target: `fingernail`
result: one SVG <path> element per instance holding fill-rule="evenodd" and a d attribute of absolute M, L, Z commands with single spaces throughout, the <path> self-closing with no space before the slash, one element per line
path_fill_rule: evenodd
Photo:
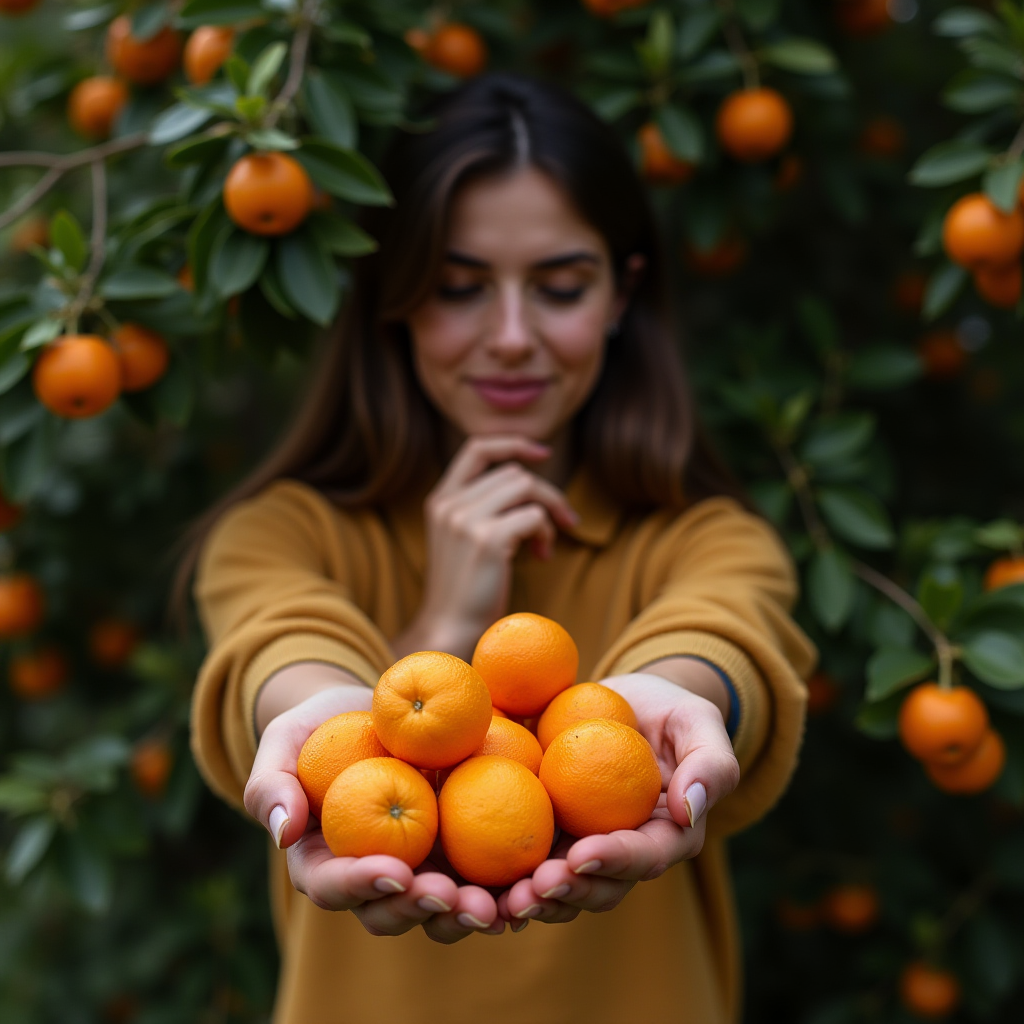
<path fill-rule="evenodd" d="M 281 844 L 283 832 L 290 820 L 284 805 L 276 805 L 269 814 L 269 829 L 278 849 L 281 849 Z"/>
<path fill-rule="evenodd" d="M 570 892 L 571 887 L 568 883 L 563 883 L 541 894 L 542 898 L 549 899 L 559 899 L 566 895 Z"/>
<path fill-rule="evenodd" d="M 428 895 L 419 899 L 417 904 L 421 909 L 432 912 L 449 912 L 453 908 L 436 896 Z"/>
<path fill-rule="evenodd" d="M 376 890 L 383 893 L 405 893 L 407 889 L 395 880 L 386 876 L 376 879 L 373 884 Z"/>
<path fill-rule="evenodd" d="M 695 782 L 685 791 L 684 800 L 689 820 L 689 827 L 693 827 L 705 811 L 707 806 L 707 797 L 706 790 L 703 784 L 699 782 Z"/>
<path fill-rule="evenodd" d="M 544 910 L 539 904 L 532 904 L 523 910 L 513 915 L 515 917 L 520 920 L 532 918 L 537 916 Z"/>
<path fill-rule="evenodd" d="M 528 920 L 523 920 L 514 924 L 510 924 L 511 930 L 514 933 L 518 933 L 525 929 L 528 926 L 529 922 Z"/>
<path fill-rule="evenodd" d="M 484 930 L 489 929 L 491 925 L 466 912 L 458 915 L 457 920 L 463 927 Z"/>
<path fill-rule="evenodd" d="M 601 860 L 591 860 L 586 862 L 574 870 L 574 874 L 580 874 L 591 873 L 600 869 L 602 865 Z"/>

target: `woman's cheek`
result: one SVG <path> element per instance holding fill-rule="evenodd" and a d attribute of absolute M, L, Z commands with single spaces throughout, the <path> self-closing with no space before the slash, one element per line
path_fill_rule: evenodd
<path fill-rule="evenodd" d="M 587 309 L 561 315 L 548 324 L 547 338 L 556 357 L 565 369 L 582 368 L 600 359 L 603 352 L 606 325 L 604 311 Z"/>
<path fill-rule="evenodd" d="M 441 307 L 422 311 L 415 319 L 409 321 L 417 354 L 421 362 L 447 364 L 458 362 L 472 345 L 476 334 L 473 316 L 464 311 L 452 310 Z"/>

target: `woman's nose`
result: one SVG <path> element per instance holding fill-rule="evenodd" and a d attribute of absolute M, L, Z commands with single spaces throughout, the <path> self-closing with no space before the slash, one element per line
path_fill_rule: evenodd
<path fill-rule="evenodd" d="M 495 315 L 488 338 L 489 346 L 494 354 L 504 359 L 519 360 L 530 353 L 535 343 L 533 331 L 529 322 L 527 306 L 521 291 L 518 287 L 501 288 L 496 302 Z"/>

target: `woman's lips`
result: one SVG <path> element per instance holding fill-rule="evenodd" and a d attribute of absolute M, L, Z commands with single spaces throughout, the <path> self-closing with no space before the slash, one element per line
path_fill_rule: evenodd
<path fill-rule="evenodd" d="M 549 382 L 545 380 L 537 380 L 513 382 L 505 382 L 494 380 L 472 380 L 471 383 L 481 397 L 494 408 L 502 410 L 512 410 L 526 407 L 537 399 L 547 387 Z"/>

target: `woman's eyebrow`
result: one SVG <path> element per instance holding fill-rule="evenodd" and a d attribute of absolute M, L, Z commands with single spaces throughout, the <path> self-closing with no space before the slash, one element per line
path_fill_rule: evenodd
<path fill-rule="evenodd" d="M 593 252 L 582 250 L 551 257 L 540 261 L 532 265 L 536 269 L 551 269 L 579 262 L 591 263 L 596 265 L 600 263 L 599 257 Z M 487 262 L 457 251 L 448 251 L 445 256 L 446 262 L 479 269 L 486 269 L 490 266 Z"/>

